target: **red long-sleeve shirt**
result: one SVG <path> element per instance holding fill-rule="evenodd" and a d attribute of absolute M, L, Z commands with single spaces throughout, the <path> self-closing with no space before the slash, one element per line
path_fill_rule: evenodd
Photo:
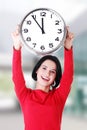
<path fill-rule="evenodd" d="M 51 91 L 47 93 L 41 90 L 36 90 L 38 89 L 33 90 L 29 88 L 26 87 L 25 81 L 22 70 L 21 61 L 21 50 L 17 50 L 13 49 L 13 61 L 12 66 L 13 80 L 15 88 L 15 91 L 17 96 L 20 103 L 24 118 L 25 128 L 25 130 L 60 130 L 61 128 L 61 124 L 62 114 L 65 102 L 70 91 L 71 85 L 73 78 L 73 54 L 72 49 L 68 50 L 65 49 L 64 52 L 64 71 L 61 79 L 60 84 L 58 88 Z"/>

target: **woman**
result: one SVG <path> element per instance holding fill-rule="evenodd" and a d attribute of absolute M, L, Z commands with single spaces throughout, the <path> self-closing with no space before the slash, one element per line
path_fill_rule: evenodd
<path fill-rule="evenodd" d="M 62 75 L 61 66 L 59 61 L 55 56 L 49 55 L 45 56 L 40 59 L 34 68 L 32 74 L 33 79 L 36 80 L 36 86 L 34 90 L 31 89 L 26 87 L 26 85 L 22 70 L 21 64 L 21 52 L 22 44 L 19 38 L 19 26 L 17 26 L 16 30 L 12 33 L 13 43 L 14 41 L 13 48 L 13 59 L 12 66 L 13 80 L 16 94 L 20 103 L 21 108 L 23 113 L 25 126 L 25 130 L 60 130 L 61 128 L 61 124 L 62 114 L 67 97 L 69 94 L 71 88 L 71 84 L 73 80 L 73 49 L 72 44 L 74 36 L 73 33 L 69 32 L 69 28 L 67 26 L 67 34 L 66 39 L 64 43 L 64 71 Z M 49 88 L 52 87 L 52 89 Z"/>

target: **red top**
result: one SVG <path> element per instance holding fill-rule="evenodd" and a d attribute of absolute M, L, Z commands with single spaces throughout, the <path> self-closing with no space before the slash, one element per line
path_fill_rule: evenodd
<path fill-rule="evenodd" d="M 20 103 L 24 118 L 25 128 L 25 130 L 60 130 L 61 128 L 61 122 L 62 114 L 65 102 L 70 91 L 71 85 L 73 78 L 73 56 L 72 49 L 68 50 L 65 49 L 64 52 L 64 70 L 63 74 L 59 87 L 47 93 L 41 90 L 33 90 L 29 88 L 27 88 L 25 82 L 22 70 L 21 63 L 21 50 L 15 50 L 14 48 L 13 53 L 13 62 L 12 66 L 13 80 L 15 88 L 15 91 L 17 96 Z"/>

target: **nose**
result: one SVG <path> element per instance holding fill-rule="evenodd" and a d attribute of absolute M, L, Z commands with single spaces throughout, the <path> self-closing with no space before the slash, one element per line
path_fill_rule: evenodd
<path fill-rule="evenodd" d="M 46 76 L 48 77 L 50 75 L 50 71 L 46 71 Z"/>

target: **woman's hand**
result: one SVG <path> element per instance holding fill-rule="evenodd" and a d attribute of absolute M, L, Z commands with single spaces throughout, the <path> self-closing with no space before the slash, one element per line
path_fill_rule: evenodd
<path fill-rule="evenodd" d="M 73 40 L 74 38 L 74 34 L 70 32 L 69 31 L 69 27 L 67 27 L 67 33 L 66 38 L 64 43 L 64 47 L 67 49 L 71 49 Z"/>
<path fill-rule="evenodd" d="M 18 50 L 22 47 L 22 43 L 20 39 L 19 30 L 20 26 L 19 28 L 19 25 L 17 25 L 16 30 L 11 34 L 13 41 L 13 45 L 16 50 Z"/>

